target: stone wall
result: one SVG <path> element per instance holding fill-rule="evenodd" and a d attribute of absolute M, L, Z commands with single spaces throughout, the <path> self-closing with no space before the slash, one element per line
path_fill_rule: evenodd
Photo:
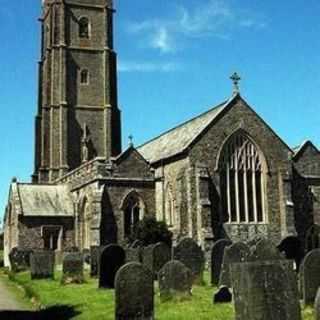
<path fill-rule="evenodd" d="M 39 249 L 44 249 L 44 240 L 42 234 L 42 228 L 45 226 L 61 226 L 63 231 L 62 232 L 61 251 L 65 248 L 74 246 L 74 221 L 73 217 L 64 218 L 52 217 L 28 217 L 20 216 L 19 219 L 19 235 L 18 246 L 22 248 Z"/>

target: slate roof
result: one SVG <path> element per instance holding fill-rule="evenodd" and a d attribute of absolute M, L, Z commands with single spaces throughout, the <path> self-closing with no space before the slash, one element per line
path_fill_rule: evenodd
<path fill-rule="evenodd" d="M 293 148 L 294 154 L 294 158 L 297 158 L 298 156 L 299 155 L 309 146 L 313 148 L 318 152 L 320 153 L 319 149 L 309 140 L 304 141 L 301 145 L 300 145 Z"/>
<path fill-rule="evenodd" d="M 22 212 L 24 216 L 53 216 L 57 217 L 62 216 L 73 216 L 73 205 L 72 201 L 71 196 L 67 187 L 63 185 L 44 185 L 22 184 L 17 184 L 18 196 L 19 196 Z"/>
<path fill-rule="evenodd" d="M 233 96 L 231 99 L 188 121 L 168 131 L 148 142 L 138 147 L 137 150 L 141 153 L 143 157 L 151 163 L 157 162 L 161 160 L 169 158 L 182 152 L 188 148 L 191 144 L 203 131 L 231 102 L 237 96 Z"/>

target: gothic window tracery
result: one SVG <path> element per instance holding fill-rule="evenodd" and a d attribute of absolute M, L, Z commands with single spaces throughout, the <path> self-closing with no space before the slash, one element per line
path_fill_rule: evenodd
<path fill-rule="evenodd" d="M 266 167 L 263 155 L 245 133 L 239 132 L 231 137 L 225 145 L 222 151 L 220 162 L 221 196 L 223 212 L 227 213 L 229 217 L 229 223 L 262 223 L 266 222 L 265 205 L 265 185 Z"/>

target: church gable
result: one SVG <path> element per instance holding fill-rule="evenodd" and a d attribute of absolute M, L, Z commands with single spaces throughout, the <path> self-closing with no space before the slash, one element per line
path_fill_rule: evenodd
<path fill-rule="evenodd" d="M 125 151 L 118 157 L 114 161 L 115 168 L 114 172 L 114 176 L 129 178 L 137 178 L 141 179 L 145 178 L 149 178 L 153 179 L 153 173 L 151 172 L 149 164 L 139 152 L 133 147 L 130 147 Z"/>
<path fill-rule="evenodd" d="M 220 153 L 225 143 L 234 135 L 238 132 L 248 136 L 266 157 L 267 164 L 270 170 L 275 166 L 280 164 L 287 165 L 289 155 L 293 152 L 287 145 L 272 129 L 247 103 L 239 94 L 235 99 L 223 110 L 219 116 L 212 121 L 192 143 L 190 154 L 191 162 L 197 162 L 210 163 L 210 167 L 217 169 Z"/>
<path fill-rule="evenodd" d="M 305 141 L 302 145 L 295 149 L 295 153 L 293 158 L 295 167 L 301 175 L 306 176 L 320 176 L 320 152 L 314 144 L 310 141 Z"/>

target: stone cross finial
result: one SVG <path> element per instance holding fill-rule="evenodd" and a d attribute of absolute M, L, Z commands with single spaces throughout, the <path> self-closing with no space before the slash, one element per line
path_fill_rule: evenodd
<path fill-rule="evenodd" d="M 128 139 L 129 137 L 129 147 L 133 147 L 134 146 L 133 139 L 133 135 L 129 135 Z"/>
<path fill-rule="evenodd" d="M 241 78 L 236 71 L 230 78 L 233 82 L 233 94 L 238 94 L 240 92 L 239 83 L 241 79 Z"/>

